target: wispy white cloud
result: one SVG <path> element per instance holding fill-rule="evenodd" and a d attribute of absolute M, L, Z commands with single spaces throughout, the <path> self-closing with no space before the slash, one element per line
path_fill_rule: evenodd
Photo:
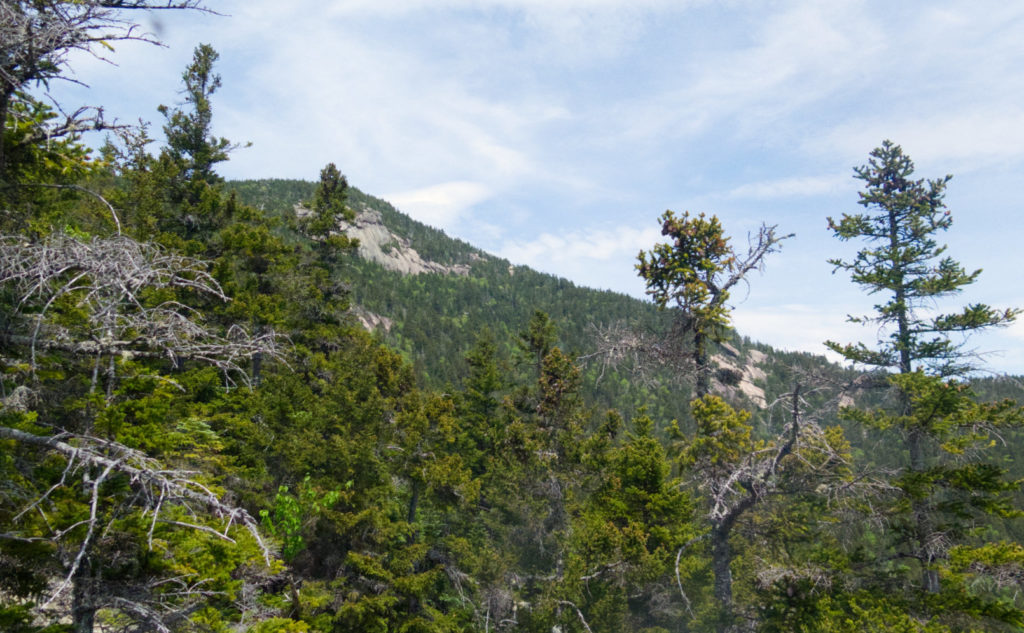
<path fill-rule="evenodd" d="M 95 94 L 73 102 L 108 104 L 125 121 L 140 115 L 159 121 L 155 105 L 175 102 L 181 72 L 197 42 L 209 42 L 220 51 L 224 86 L 214 99 L 215 134 L 255 144 L 221 167 L 226 177 L 314 177 L 325 163 L 334 162 L 364 191 L 389 196 L 401 209 L 464 238 L 472 236 L 510 259 L 587 284 L 643 294 L 633 269 L 635 254 L 660 240 L 654 217 L 667 207 L 719 213 L 734 237 L 753 229 L 762 216 L 799 235 L 773 261 L 737 314 L 761 311 L 740 330 L 773 343 L 803 332 L 810 352 L 842 327 L 846 312 L 798 305 L 806 294 L 837 302 L 834 279 L 814 273 L 828 257 L 853 245 L 827 244 L 823 217 L 856 205 L 851 168 L 885 137 L 902 144 L 927 176 L 972 173 L 954 182 L 955 210 L 968 209 L 976 235 L 998 226 L 998 260 L 968 244 L 956 254 L 986 267 L 986 277 L 1013 265 L 1013 230 L 1004 216 L 1017 208 L 1015 176 L 1024 157 L 1024 4 L 993 0 L 899 3 L 883 0 L 766 3 L 747 0 L 351 0 L 341 1 L 219 0 L 227 18 L 175 12 L 161 15 L 169 50 L 126 46 L 114 56 L 121 68 L 78 59 L 79 78 L 96 86 Z M 1014 326 L 995 348 L 1020 349 L 1020 327 Z M 964 199 L 974 191 L 987 196 L 981 204 Z M 766 306 L 764 296 L 775 297 L 784 307 Z M 787 259 L 798 248 L 810 257 Z M 958 214 L 957 235 L 967 227 Z"/>
<path fill-rule="evenodd" d="M 755 340 L 768 343 L 779 349 L 823 355 L 835 362 L 846 363 L 844 359 L 825 348 L 824 341 L 829 340 L 842 344 L 861 342 L 874 348 L 880 338 L 886 335 L 875 326 L 855 324 L 847 321 L 847 314 L 860 314 L 863 306 L 820 303 L 806 303 L 756 307 L 741 305 L 733 311 L 733 322 L 738 332 Z M 997 372 L 1020 372 L 1024 364 L 1024 324 L 1015 323 L 1007 328 L 994 330 L 973 336 L 966 342 L 964 350 L 969 353 L 973 351 L 979 354 L 979 369 Z"/>
<path fill-rule="evenodd" d="M 423 223 L 449 231 L 456 227 L 465 214 L 475 205 L 491 197 L 492 193 L 488 187 L 480 183 L 465 181 L 455 181 L 409 191 L 391 193 L 380 196 L 390 202 L 398 209 Z"/>
<path fill-rule="evenodd" d="M 555 234 L 546 232 L 529 241 L 512 241 L 506 244 L 501 251 L 502 255 L 515 262 L 538 266 L 555 262 L 580 262 L 607 261 L 625 253 L 635 255 L 642 249 L 647 248 L 656 242 L 660 235 L 656 228 L 639 229 L 631 226 L 623 226 L 610 229 L 588 229 L 561 234 Z"/>
<path fill-rule="evenodd" d="M 836 127 L 828 133 L 808 140 L 809 147 L 818 153 L 830 152 L 853 156 L 866 156 L 866 150 L 878 145 L 882 139 L 891 139 L 899 143 L 919 163 L 927 161 L 946 165 L 948 170 L 964 172 L 985 168 L 995 162 L 1024 159 L 1024 106 L 1013 104 L 988 104 L 925 115 L 875 116 L 866 119 L 852 120 Z"/>
<path fill-rule="evenodd" d="M 562 233 L 545 232 L 530 240 L 508 240 L 498 250 L 499 255 L 518 265 L 526 265 L 539 270 L 568 278 L 582 285 L 600 289 L 609 289 L 638 296 L 642 293 L 643 287 L 634 270 L 635 258 L 640 251 L 651 247 L 661 237 L 657 227 L 643 228 L 624 225 L 610 228 L 590 228 Z"/>
<path fill-rule="evenodd" d="M 855 189 L 850 175 L 830 175 L 826 176 L 786 178 L 748 183 L 737 187 L 724 194 L 728 198 L 770 199 L 816 196 L 836 193 L 842 191 Z"/>
<path fill-rule="evenodd" d="M 828 351 L 824 344 L 827 339 L 842 343 L 865 339 L 865 329 L 847 322 L 848 306 L 827 305 L 808 303 L 757 307 L 741 306 L 733 311 L 733 321 L 737 331 L 757 341 L 768 342 L 780 349 L 826 355 L 833 361 L 840 361 L 839 357 Z"/>

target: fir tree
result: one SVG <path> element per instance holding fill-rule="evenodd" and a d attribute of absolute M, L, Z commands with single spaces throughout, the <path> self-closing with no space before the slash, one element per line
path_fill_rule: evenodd
<path fill-rule="evenodd" d="M 895 399 L 890 409 L 871 411 L 845 410 L 846 417 L 881 430 L 901 442 L 906 459 L 889 483 L 898 492 L 886 511 L 895 529 L 888 531 L 890 549 L 880 552 L 878 562 L 891 575 L 890 560 L 899 560 L 919 574 L 919 586 L 907 577 L 904 589 L 933 595 L 910 602 L 926 616 L 969 617 L 1007 622 L 1021 622 L 1022 612 L 1003 596 L 977 589 L 983 584 L 945 586 L 951 550 L 977 545 L 978 526 L 987 523 L 986 517 L 1015 515 L 1009 494 L 1015 485 L 1005 480 L 1000 467 L 983 459 L 996 428 L 1020 424 L 1024 417 L 1014 403 L 976 404 L 966 386 L 953 378 L 972 368 L 962 342 L 950 340 L 952 334 L 967 334 L 1013 322 L 1018 310 L 997 310 L 983 304 L 971 304 L 955 312 L 935 315 L 931 309 L 938 300 L 955 294 L 976 280 L 981 271 L 968 272 L 936 241 L 936 234 L 949 228 L 953 220 L 942 199 L 951 176 L 929 181 L 913 179 L 914 164 L 898 145 L 886 140 L 854 174 L 866 184 L 858 202 L 868 211 L 828 220 L 830 229 L 841 240 L 859 239 L 869 243 L 850 260 L 830 259 L 836 270 L 848 270 L 852 280 L 870 293 L 883 295 L 872 316 L 849 318 L 852 322 L 877 324 L 889 334 L 874 347 L 827 342 L 828 347 L 850 361 L 888 371 Z"/>

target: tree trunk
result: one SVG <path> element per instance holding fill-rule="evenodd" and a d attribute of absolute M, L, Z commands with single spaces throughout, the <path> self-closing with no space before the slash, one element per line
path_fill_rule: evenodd
<path fill-rule="evenodd" d="M 89 557 L 85 556 L 72 579 L 72 607 L 71 612 L 73 633 L 93 633 L 96 608 L 94 592 L 94 581 Z"/>
<path fill-rule="evenodd" d="M 6 160 L 5 145 L 3 137 L 7 127 L 8 97 L 5 91 L 0 96 L 4 101 L 0 104 L 0 133 L 0 186 L 4 186 L 8 185 L 6 171 Z"/>
<path fill-rule="evenodd" d="M 939 576 L 937 570 L 931 568 L 934 557 L 930 550 L 929 542 L 933 529 L 930 514 L 930 510 L 926 501 L 914 497 L 911 502 L 917 547 L 917 551 L 922 567 L 922 586 L 928 593 L 938 593 L 941 588 Z M 924 441 L 924 431 L 916 426 L 908 433 L 908 445 L 910 456 L 910 468 L 912 472 L 917 473 L 923 472 L 926 467 L 926 459 Z"/>
<path fill-rule="evenodd" d="M 410 525 L 416 522 L 416 510 L 420 503 L 420 482 L 415 480 L 413 482 L 413 493 L 409 500 L 409 512 L 406 518 Z"/>
<path fill-rule="evenodd" d="M 733 617 L 733 607 L 732 582 L 730 566 L 732 555 L 728 530 L 714 529 L 711 534 L 712 544 L 712 566 L 714 577 L 713 593 L 720 610 L 720 615 L 717 627 L 718 633 L 725 633 L 730 630 Z"/>
<path fill-rule="evenodd" d="M 709 394 L 711 386 L 710 367 L 710 363 L 707 351 L 707 338 L 705 334 L 699 331 L 694 334 L 694 350 L 693 355 L 696 373 L 696 377 L 695 394 L 697 398 L 701 398 Z"/>
<path fill-rule="evenodd" d="M 918 556 L 922 567 L 922 586 L 927 593 L 938 593 L 941 587 L 938 572 L 931 568 L 933 557 L 928 543 L 933 530 L 928 503 L 915 497 L 911 502 Z M 895 263 L 895 301 L 897 308 L 896 318 L 898 331 L 899 370 L 901 374 L 913 373 L 913 361 L 910 347 L 911 339 L 906 295 L 907 291 L 902 263 Z M 907 442 L 911 473 L 923 473 L 927 467 L 925 440 L 926 429 L 916 426 L 908 430 Z M 900 244 L 898 229 L 898 220 L 894 210 L 889 210 L 889 221 L 890 245 L 894 253 L 898 251 Z M 906 393 L 900 393 L 899 398 L 901 415 L 909 416 L 913 409 Z"/>

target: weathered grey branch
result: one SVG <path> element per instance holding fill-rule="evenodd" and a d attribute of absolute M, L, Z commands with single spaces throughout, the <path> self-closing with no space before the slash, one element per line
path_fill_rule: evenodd
<path fill-rule="evenodd" d="M 572 602 L 563 600 L 559 600 L 557 603 L 560 605 L 572 607 L 575 611 L 579 619 L 587 633 L 593 633 L 592 629 L 587 622 L 582 612 L 576 604 Z"/>
<path fill-rule="evenodd" d="M 34 368 L 38 349 L 56 349 L 88 357 L 117 355 L 128 359 L 163 356 L 173 360 L 194 359 L 220 368 L 226 376 L 237 375 L 249 380 L 241 362 L 258 354 L 264 358 L 283 358 L 277 335 L 272 331 L 254 337 L 239 326 L 232 326 L 223 336 L 202 323 L 197 310 L 170 298 L 156 303 L 146 297 L 154 290 L 169 289 L 196 293 L 225 301 L 229 300 L 202 260 L 185 257 L 122 235 L 85 240 L 58 233 L 41 242 L 28 242 L 18 236 L 0 236 L 0 283 L 12 286 L 18 293 L 18 315 L 32 323 L 31 336 L 9 334 L 4 338 L 10 343 L 28 345 Z M 53 305 L 62 300 L 71 301 L 86 314 L 82 329 L 74 331 L 50 318 Z"/>
<path fill-rule="evenodd" d="M 85 531 L 84 537 L 76 538 L 62 578 L 38 609 L 44 611 L 72 586 L 81 567 L 92 554 L 93 542 L 101 527 L 100 518 L 101 484 L 116 472 L 126 476 L 135 493 L 129 505 L 153 516 L 149 535 L 151 547 L 152 529 L 159 522 L 212 534 L 218 538 L 234 542 L 228 532 L 235 523 L 250 533 L 263 554 L 264 561 L 269 567 L 272 551 L 261 535 L 256 520 L 244 510 L 228 503 L 185 471 L 164 469 L 158 463 L 139 452 L 117 443 L 82 435 L 41 436 L 13 428 L 0 426 L 0 438 L 52 451 L 63 456 L 69 462 L 60 483 L 70 474 L 80 471 L 94 474 L 84 478 L 89 511 L 86 519 L 59 530 L 51 528 L 48 535 L 21 534 L 13 530 L 0 535 L 4 540 L 43 541 L 61 545 L 71 533 Z M 152 594 L 139 587 L 125 587 L 105 594 L 109 604 L 145 622 L 144 630 L 171 630 L 167 624 L 186 615 L 212 597 L 212 592 L 197 589 L 205 581 L 200 580 L 175 592 L 162 591 Z M 168 509 L 177 506 L 196 516 L 201 514 L 221 520 L 224 530 L 216 530 L 198 521 L 187 522 L 160 516 Z M 39 511 L 46 520 L 40 498 L 28 504 L 18 517 L 30 511 Z M 165 602 L 172 599 L 179 601 L 175 605 Z"/>
<path fill-rule="evenodd" d="M 785 240 L 794 237 L 793 233 L 781 236 L 776 234 L 777 225 L 762 224 L 758 231 L 756 238 L 749 238 L 748 253 L 742 260 L 735 263 L 731 274 L 721 286 L 715 289 L 716 298 L 724 294 L 741 281 L 746 280 L 748 274 L 755 270 L 763 270 L 765 257 L 770 254 L 776 252 L 780 249 L 780 243 Z"/>
<path fill-rule="evenodd" d="M 163 469 L 156 461 L 135 450 L 118 443 L 83 435 L 41 436 L 13 428 L 0 426 L 0 437 L 54 451 L 62 455 L 79 468 L 84 466 L 104 468 L 104 478 L 111 472 L 118 472 L 128 476 L 133 486 L 141 490 L 145 509 L 157 512 L 167 503 L 186 504 L 190 502 L 198 503 L 214 516 L 224 520 L 227 525 L 238 523 L 250 532 L 260 547 L 266 563 L 270 563 L 271 550 L 261 537 L 257 521 L 243 509 L 223 502 L 216 494 L 183 471 Z M 92 489 L 91 502 L 95 503 L 100 479 L 96 478 Z M 64 439 L 76 441 L 79 445 L 73 445 Z M 95 522 L 94 512 L 89 522 Z"/>
<path fill-rule="evenodd" d="M 709 537 L 710 533 L 703 534 L 692 538 L 685 543 L 679 548 L 675 559 L 674 570 L 678 588 L 684 603 L 685 608 L 690 615 L 691 619 L 695 617 L 692 608 L 691 602 L 685 592 L 683 586 L 679 568 L 681 557 L 684 551 L 694 544 Z"/>

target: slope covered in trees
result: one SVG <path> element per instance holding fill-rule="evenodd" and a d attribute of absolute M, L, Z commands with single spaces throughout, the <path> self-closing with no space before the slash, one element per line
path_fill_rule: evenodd
<path fill-rule="evenodd" d="M 0 629 L 17 633 L 117 631 L 402 632 L 503 631 L 1012 631 L 1024 626 L 1018 449 L 1021 407 L 1009 400 L 981 404 L 950 372 L 961 367 L 955 349 L 941 342 L 946 331 L 996 325 L 1016 315 L 978 306 L 927 322 L 915 312 L 918 299 L 951 291 L 974 278 L 952 260 L 933 266 L 935 232 L 947 229 L 940 189 L 911 180 L 912 164 L 886 143 L 863 169 L 866 212 L 833 222 L 839 237 L 869 241 L 850 267 L 854 280 L 893 294 L 877 318 L 898 324 L 881 350 L 834 345 L 855 360 L 898 370 L 861 374 L 735 339 L 722 298 L 733 281 L 770 252 L 773 238 L 748 260 L 732 252 L 726 230 L 711 216 L 664 216 L 666 244 L 655 245 L 639 268 L 667 309 L 516 267 L 408 219 L 382 202 L 350 188 L 337 165 L 325 165 L 315 182 L 271 181 L 225 183 L 216 170 L 235 145 L 215 134 L 217 51 L 200 44 L 181 78 L 186 101 L 161 110 L 167 144 L 151 152 L 145 129 L 115 128 L 99 151 L 84 146 L 83 120 L 59 120 L 31 91 L 65 71 L 66 52 L 132 34 L 132 8 L 192 8 L 196 3 L 103 2 L 5 2 L 5 46 L 3 152 L 0 165 Z M 379 215 L 390 234 L 375 261 L 357 256 L 365 246 L 344 232 L 368 211 Z M 415 275 L 390 270 L 387 255 L 412 248 L 442 269 Z M 763 406 L 741 389 L 747 382 L 764 390 Z M 982 386 L 998 396 L 1005 382 Z"/>

